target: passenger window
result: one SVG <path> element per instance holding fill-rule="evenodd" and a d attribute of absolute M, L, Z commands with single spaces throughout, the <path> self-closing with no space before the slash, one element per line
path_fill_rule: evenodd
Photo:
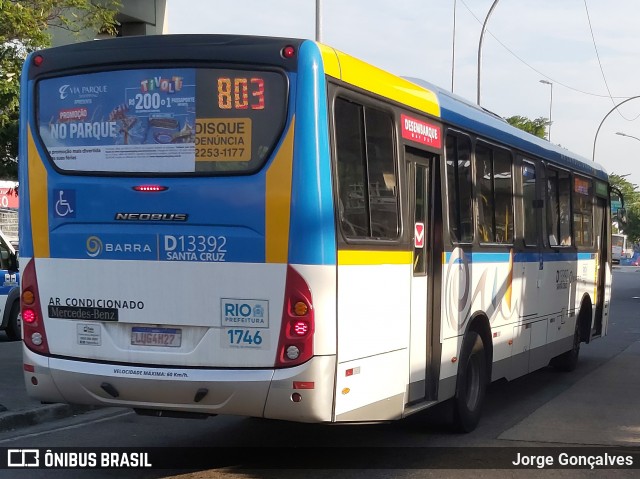
<path fill-rule="evenodd" d="M 570 200 L 571 187 L 570 176 L 568 172 L 553 169 L 549 168 L 547 174 L 547 227 L 549 238 L 549 244 L 552 246 L 569 246 L 573 244 L 571 230 L 571 198 Z"/>
<path fill-rule="evenodd" d="M 449 225 L 451 238 L 454 243 L 469 243 L 473 241 L 472 181 L 471 158 L 471 143 L 468 137 L 449 133 L 446 139 L 446 155 L 449 216 Z"/>
<path fill-rule="evenodd" d="M 576 246 L 593 246 L 593 204 L 592 200 L 593 194 L 593 184 L 591 180 L 577 176 L 574 177 L 573 200 L 573 218 L 575 241 Z"/>
<path fill-rule="evenodd" d="M 484 145 L 478 143 L 475 156 L 478 179 L 479 193 L 477 197 L 478 209 L 478 229 L 480 241 L 486 243 L 513 243 L 514 231 L 512 168 L 512 159 L 509 151 Z"/>
<path fill-rule="evenodd" d="M 526 246 L 538 246 L 537 216 L 536 203 L 536 170 L 534 164 L 527 162 L 523 162 L 522 167 L 523 200 L 524 212 L 524 237 Z"/>
<path fill-rule="evenodd" d="M 337 151 L 338 189 L 340 222 L 344 235 L 349 238 L 397 239 L 399 234 L 399 202 L 393 122 L 391 115 L 380 110 L 339 98 L 335 101 L 335 124 Z"/>

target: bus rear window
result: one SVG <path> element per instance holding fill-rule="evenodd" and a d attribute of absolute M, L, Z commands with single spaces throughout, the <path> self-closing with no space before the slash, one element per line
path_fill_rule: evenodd
<path fill-rule="evenodd" d="M 157 68 L 153 69 L 119 70 L 43 79 L 37 85 L 37 117 L 39 134 L 56 167 L 69 172 L 202 174 L 254 172 L 261 167 L 281 135 L 285 120 L 287 104 L 287 83 L 285 75 L 271 71 L 254 71 L 235 69 Z"/>

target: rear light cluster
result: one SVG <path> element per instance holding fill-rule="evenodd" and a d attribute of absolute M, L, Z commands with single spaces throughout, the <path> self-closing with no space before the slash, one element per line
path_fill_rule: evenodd
<path fill-rule="evenodd" d="M 35 260 L 31 259 L 25 268 L 21 280 L 22 289 L 21 300 L 21 304 L 23 331 L 23 337 L 26 346 L 33 351 L 42 354 L 49 354 L 49 349 L 43 321 L 42 311 L 39 297 L 35 266 Z"/>
<path fill-rule="evenodd" d="M 314 312 L 310 288 L 300 274 L 292 267 L 288 265 L 287 269 L 284 304 L 282 322 L 276 357 L 275 367 L 289 367 L 301 364 L 310 359 L 313 355 Z"/>

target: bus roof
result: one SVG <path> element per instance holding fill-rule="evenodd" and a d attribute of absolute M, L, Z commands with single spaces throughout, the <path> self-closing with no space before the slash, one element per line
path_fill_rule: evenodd
<path fill-rule="evenodd" d="M 488 139 L 496 141 L 511 146 L 529 154 L 549 160 L 558 165 L 567 167 L 604 180 L 608 179 L 607 172 L 602 166 L 583 157 L 510 125 L 506 120 L 461 97 L 423 80 L 411 78 L 407 79 L 436 93 L 440 103 L 441 117 L 444 122 L 470 132 L 481 135 Z"/>
<path fill-rule="evenodd" d="M 325 45 L 317 44 L 322 52 L 326 73 L 343 81 L 440 118 L 449 125 L 517 149 L 527 154 L 548 160 L 558 165 L 582 172 L 588 175 L 607 181 L 609 176 L 602 166 L 574 153 L 512 126 L 502 118 L 461 97 L 423 80 L 409 77 L 400 77 L 381 70 L 365 62 Z"/>

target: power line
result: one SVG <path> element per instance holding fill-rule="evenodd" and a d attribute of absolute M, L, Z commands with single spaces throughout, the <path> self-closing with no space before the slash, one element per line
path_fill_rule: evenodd
<path fill-rule="evenodd" d="M 546 74 L 535 68 L 513 51 L 498 38 L 488 29 L 485 31 L 490 34 L 503 48 L 518 60 L 530 69 L 550 81 L 551 81 L 568 89 L 585 95 L 603 98 L 629 98 L 625 96 L 613 97 L 610 94 L 606 95 L 584 91 L 566 84 L 553 78 Z M 464 0 L 460 0 L 461 2 L 473 17 L 477 20 L 480 25 L 482 22 L 475 14 L 465 2 Z"/>
<path fill-rule="evenodd" d="M 617 104 L 614 98 L 611 93 L 606 77 L 600 57 L 591 22 L 587 2 L 586 0 L 583 0 L 584 2 L 588 23 L 594 48 L 604 83 L 610 98 L 614 106 Z M 636 118 L 630 119 L 625 117 L 620 110 L 616 108 L 617 113 L 624 119 L 627 121 L 633 121 L 639 118 L 640 114 L 635 117 Z"/>

